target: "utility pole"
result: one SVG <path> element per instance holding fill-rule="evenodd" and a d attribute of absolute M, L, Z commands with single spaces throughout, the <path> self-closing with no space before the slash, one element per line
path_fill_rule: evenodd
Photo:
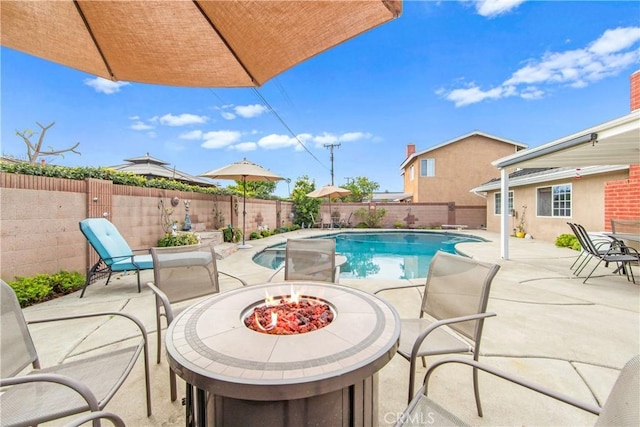
<path fill-rule="evenodd" d="M 334 157 L 333 150 L 334 152 L 334 147 L 338 147 L 342 144 L 339 143 L 337 144 L 324 144 L 324 147 L 330 149 L 331 170 L 331 185 L 334 185 Z"/>

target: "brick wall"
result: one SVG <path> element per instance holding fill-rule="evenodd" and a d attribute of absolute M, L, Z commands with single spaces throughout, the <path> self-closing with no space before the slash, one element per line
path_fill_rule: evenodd
<path fill-rule="evenodd" d="M 630 76 L 630 90 L 631 94 L 630 99 L 630 110 L 632 111 L 636 110 L 640 108 L 640 69 Z"/>
<path fill-rule="evenodd" d="M 610 181 L 605 183 L 605 209 L 604 226 L 605 230 L 611 230 L 610 219 L 640 219 L 640 165 L 636 164 L 630 166 L 628 179 L 622 180 Z"/>

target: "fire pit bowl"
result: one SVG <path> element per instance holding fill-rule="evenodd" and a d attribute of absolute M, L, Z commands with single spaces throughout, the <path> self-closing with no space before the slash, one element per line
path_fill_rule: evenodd
<path fill-rule="evenodd" d="M 197 425 L 377 425 L 377 373 L 395 354 L 399 340 L 400 326 L 398 315 L 392 307 L 374 295 L 345 286 L 314 282 L 287 282 L 250 286 L 215 295 L 192 306 L 176 317 L 167 330 L 166 347 L 171 370 L 199 391 L 195 404 Z M 259 333 L 245 326 L 244 320 L 248 312 L 265 300 L 265 295 L 284 296 L 291 294 L 291 289 L 329 304 L 334 315 L 333 320 L 322 328 L 306 333 L 283 335 Z"/>

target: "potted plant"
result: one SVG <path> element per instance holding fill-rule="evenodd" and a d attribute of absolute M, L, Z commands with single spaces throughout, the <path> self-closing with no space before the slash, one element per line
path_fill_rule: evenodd
<path fill-rule="evenodd" d="M 523 209 L 522 214 L 520 218 L 520 220 L 516 228 L 515 235 L 519 238 L 524 238 L 526 234 L 525 229 L 525 215 L 527 206 L 523 204 Z"/>

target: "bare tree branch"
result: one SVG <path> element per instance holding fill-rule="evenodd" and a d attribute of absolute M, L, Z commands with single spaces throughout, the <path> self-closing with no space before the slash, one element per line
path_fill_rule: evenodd
<path fill-rule="evenodd" d="M 31 130 L 32 129 L 27 129 L 21 132 L 16 130 L 16 135 L 21 137 L 27 147 L 27 157 L 30 164 L 35 164 L 40 157 L 56 155 L 59 156 L 64 157 L 64 153 L 68 152 L 72 152 L 81 156 L 81 153 L 75 149 L 81 144 L 78 142 L 70 148 L 59 150 L 55 150 L 50 146 L 48 151 L 42 151 L 42 147 L 46 133 L 49 129 L 55 125 L 55 121 L 48 125 L 44 126 L 38 122 L 35 123 L 42 129 L 39 133 L 38 141 L 35 145 L 31 140 L 32 137 L 38 133 Z"/>

